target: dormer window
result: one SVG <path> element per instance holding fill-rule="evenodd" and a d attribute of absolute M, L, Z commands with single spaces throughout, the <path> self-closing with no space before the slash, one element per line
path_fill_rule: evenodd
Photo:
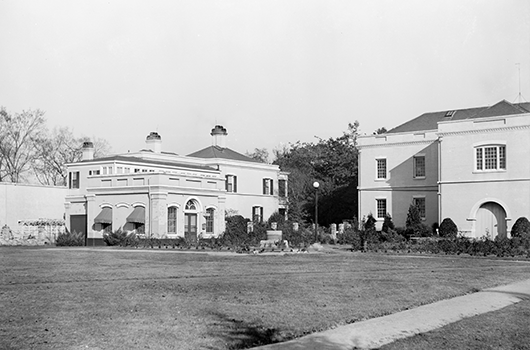
<path fill-rule="evenodd" d="M 447 111 L 444 117 L 447 118 L 452 118 L 456 112 L 456 110 L 450 110 L 452 111 Z"/>

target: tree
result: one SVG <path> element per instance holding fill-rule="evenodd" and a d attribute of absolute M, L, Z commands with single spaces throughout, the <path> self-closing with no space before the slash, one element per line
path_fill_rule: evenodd
<path fill-rule="evenodd" d="M 289 172 L 289 218 L 295 220 L 301 219 L 308 221 L 314 221 L 315 196 L 315 190 L 312 185 L 315 180 L 319 182 L 319 225 L 327 225 L 353 218 L 357 212 L 357 140 L 359 123 L 348 124 L 348 129 L 341 137 L 325 139 L 318 139 L 318 143 L 304 143 L 298 142 L 274 151 L 275 158 L 274 163 L 279 165 L 282 170 Z"/>
<path fill-rule="evenodd" d="M 387 133 L 388 131 L 385 127 L 381 127 L 374 131 L 374 134 L 378 135 L 381 134 Z"/>
<path fill-rule="evenodd" d="M 10 114 L 3 106 L 0 110 L 0 181 L 4 181 L 19 182 L 23 180 L 24 173 L 30 169 L 32 163 L 40 156 L 36 146 L 40 143 L 45 132 L 45 123 L 44 112 L 40 110 L 30 110 L 20 113 Z"/>
<path fill-rule="evenodd" d="M 41 184 L 58 186 L 67 184 L 66 164 L 80 161 L 82 158 L 82 148 L 83 142 L 91 140 L 87 137 L 76 138 L 71 130 L 65 126 L 61 128 L 54 128 L 53 131 L 45 135 L 37 145 L 38 159 L 34 162 L 32 167 L 36 178 Z M 93 141 L 94 147 L 94 157 L 98 158 L 109 153 L 110 147 L 105 139 L 97 139 Z"/>
<path fill-rule="evenodd" d="M 256 148 L 255 147 L 254 152 L 251 153 L 247 151 L 246 154 L 249 157 L 260 162 L 264 163 L 268 163 L 269 161 L 269 153 L 267 149 L 265 148 Z"/>

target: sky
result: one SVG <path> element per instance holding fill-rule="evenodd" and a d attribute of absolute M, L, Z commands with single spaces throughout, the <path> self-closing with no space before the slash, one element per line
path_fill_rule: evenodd
<path fill-rule="evenodd" d="M 359 121 L 361 132 L 370 134 L 379 127 L 393 128 L 425 112 L 494 105 L 500 99 L 518 103 L 519 91 L 526 102 L 530 100 L 530 1 L 524 0 L 420 0 L 290 1 L 122 0 L 58 1 L 0 0 L 0 105 L 13 113 L 31 109 L 43 109 L 49 127 L 70 127 L 75 135 L 107 139 L 115 153 L 133 152 L 145 147 L 145 136 L 156 130 L 162 136 L 163 150 L 185 155 L 211 145 L 210 130 L 218 123 L 228 130 L 227 146 L 242 153 L 259 148 L 273 149 L 297 142 L 317 142 L 319 138 L 339 137 L 355 119 Z"/>

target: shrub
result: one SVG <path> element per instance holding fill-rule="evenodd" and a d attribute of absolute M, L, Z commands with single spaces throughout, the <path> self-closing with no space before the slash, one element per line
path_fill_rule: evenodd
<path fill-rule="evenodd" d="M 456 237 L 458 233 L 458 229 L 455 223 L 449 218 L 445 218 L 440 225 L 439 229 L 439 233 L 440 237 L 450 238 L 454 238 Z"/>
<path fill-rule="evenodd" d="M 282 236 L 283 240 L 287 240 L 292 247 L 300 247 L 305 246 L 303 247 L 309 246 L 314 238 L 314 232 L 306 227 L 299 227 L 298 231 L 293 230 L 293 223 L 287 220 L 280 228 L 282 231 Z"/>
<path fill-rule="evenodd" d="M 392 220 L 391 214 L 387 213 L 384 218 L 384 221 L 382 227 L 382 231 L 386 233 L 390 232 L 388 231 L 390 230 L 394 230 L 395 228 L 395 226 Z"/>
<path fill-rule="evenodd" d="M 286 220 L 285 221 L 285 216 L 280 214 L 277 210 L 276 212 L 275 212 L 271 215 L 267 221 L 268 227 L 271 227 L 271 223 L 275 222 L 277 223 L 277 227 L 280 228 L 283 226 Z"/>
<path fill-rule="evenodd" d="M 362 227 L 363 225 L 364 230 L 368 231 L 371 230 L 375 230 L 375 226 L 376 220 L 371 213 L 365 218 L 363 218 Z"/>
<path fill-rule="evenodd" d="M 525 217 L 521 217 L 516 220 L 516 221 L 512 227 L 511 234 L 512 237 L 517 238 L 530 238 L 530 224 L 529 220 Z"/>
<path fill-rule="evenodd" d="M 121 228 L 113 232 L 105 232 L 103 235 L 103 240 L 106 244 L 108 246 L 122 245 L 122 243 L 126 240 L 127 236 L 127 234 L 128 233 L 124 232 Z"/>
<path fill-rule="evenodd" d="M 407 215 L 406 223 L 406 227 L 408 228 L 412 228 L 422 223 L 422 220 L 419 209 L 416 205 L 412 204 L 409 207 Z"/>
<path fill-rule="evenodd" d="M 59 233 L 56 240 L 56 246 L 83 246 L 84 244 L 85 238 L 84 240 L 84 235 L 81 231 L 79 233 L 75 231 L 71 233 L 67 230 L 67 231 L 63 233 Z"/>

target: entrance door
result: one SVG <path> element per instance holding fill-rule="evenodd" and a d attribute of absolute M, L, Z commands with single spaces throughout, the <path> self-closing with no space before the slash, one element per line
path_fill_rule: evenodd
<path fill-rule="evenodd" d="M 191 244 L 195 244 L 197 241 L 197 214 L 187 213 L 185 215 L 185 238 L 187 242 Z"/>
<path fill-rule="evenodd" d="M 479 209 L 477 213 L 476 220 L 476 225 L 475 236 L 479 238 L 480 237 L 487 236 L 491 239 L 495 239 L 495 236 L 506 237 L 506 213 L 504 209 L 499 204 L 491 202 L 483 204 Z"/>
<path fill-rule="evenodd" d="M 70 232 L 72 233 L 76 232 L 77 233 L 82 233 L 84 238 L 85 238 L 85 246 L 87 243 L 87 216 L 85 215 L 70 215 Z"/>

